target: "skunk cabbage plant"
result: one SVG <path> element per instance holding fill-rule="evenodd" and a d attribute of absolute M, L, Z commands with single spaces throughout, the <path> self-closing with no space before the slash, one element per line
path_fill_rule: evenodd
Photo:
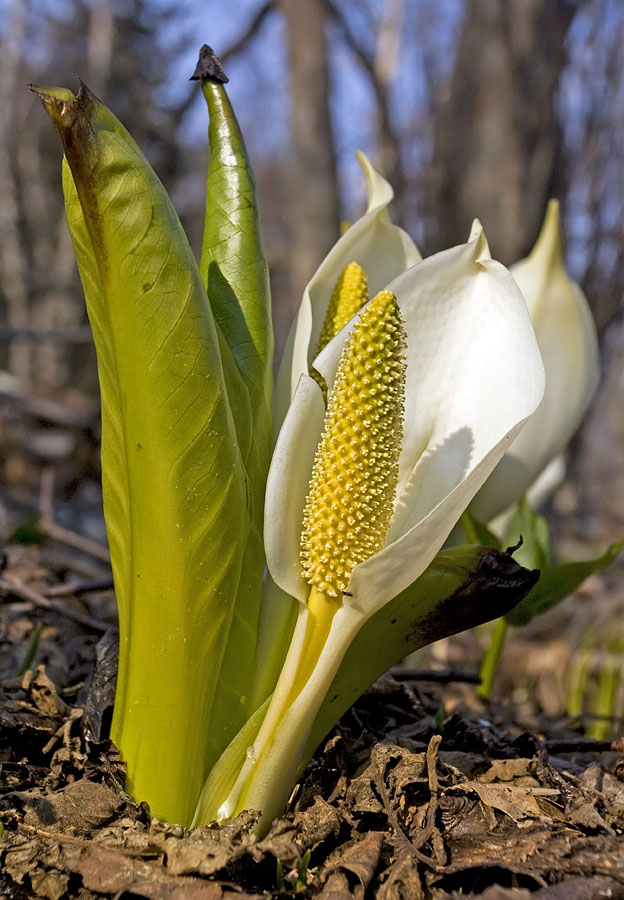
<path fill-rule="evenodd" d="M 210 115 L 206 216 L 201 261 L 197 264 L 166 191 L 126 130 L 83 84 L 77 94 L 60 88 L 34 87 L 59 134 L 64 150 L 63 181 L 67 213 L 95 341 L 102 400 L 102 460 L 104 503 L 119 611 L 120 647 L 118 681 L 111 734 L 127 765 L 127 789 L 160 817 L 186 825 L 230 818 L 247 807 L 260 810 L 259 831 L 281 812 L 296 778 L 337 718 L 384 670 L 427 642 L 506 613 L 525 595 L 538 577 L 495 549 L 476 545 L 440 550 L 453 526 L 541 402 L 544 384 L 543 364 L 524 300 L 510 272 L 492 260 L 481 229 L 466 243 L 425 260 L 387 213 L 393 191 L 364 157 L 360 158 L 369 186 L 369 209 L 337 243 L 308 286 L 281 367 L 272 424 L 271 405 L 272 342 L 268 283 L 252 175 L 242 137 L 224 88 L 226 77 L 210 48 L 203 46 L 197 70 Z"/>
<path fill-rule="evenodd" d="M 536 505 L 560 482 L 565 470 L 561 454 L 576 432 L 597 388 L 599 377 L 599 357 L 596 330 L 588 303 L 579 285 L 570 278 L 565 267 L 558 202 L 551 199 L 538 240 L 528 257 L 512 266 L 511 271 L 525 297 L 544 363 L 546 376 L 545 394 L 540 405 L 475 499 L 471 508 L 478 518 L 486 522 L 507 509 L 526 492 Z"/>

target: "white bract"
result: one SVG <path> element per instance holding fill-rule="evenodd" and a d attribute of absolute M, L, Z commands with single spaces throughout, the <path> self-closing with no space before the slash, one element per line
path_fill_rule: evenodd
<path fill-rule="evenodd" d="M 369 615 L 413 582 L 426 568 L 445 541 L 458 518 L 520 432 L 525 421 L 536 410 L 544 391 L 544 368 L 524 299 L 509 271 L 491 258 L 482 230 L 468 243 L 436 254 L 400 274 L 386 286 L 397 297 L 407 332 L 406 416 L 395 510 L 385 548 L 354 568 L 344 604 Z M 309 592 L 300 567 L 300 542 L 302 515 L 315 453 L 323 427 L 324 405 L 322 391 L 307 373 L 301 375 L 278 439 L 268 479 L 265 521 L 265 544 L 269 570 L 276 583 L 287 593 L 305 603 Z M 353 325 L 353 320 L 315 358 L 314 365 L 331 389 L 346 336 Z"/>
<path fill-rule="evenodd" d="M 218 811 L 218 818 L 229 818 L 242 808 L 259 808 L 268 822 L 284 803 L 283 786 L 293 782 L 312 724 L 347 650 L 360 628 L 373 614 L 410 585 L 426 570 L 463 512 L 542 400 L 545 371 L 523 296 L 509 271 L 491 259 L 485 235 L 478 226 L 469 242 L 419 262 L 418 253 L 403 231 L 390 224 L 386 208 L 392 190 L 361 158 L 368 175 L 372 209 L 343 236 L 308 285 L 280 372 L 281 404 L 287 409 L 277 440 L 267 483 L 264 533 L 267 565 L 276 585 L 299 602 L 299 612 L 290 647 L 266 714 L 238 775 Z M 311 363 L 331 393 L 345 343 L 360 318 L 356 316 L 312 359 L 335 281 L 351 259 L 359 262 L 367 272 L 371 294 L 384 287 L 396 296 L 406 332 L 406 374 L 405 415 L 397 491 L 389 533 L 383 547 L 352 569 L 348 587 L 329 614 L 310 607 L 311 589 L 303 574 L 300 555 L 303 517 L 316 452 L 324 426 L 325 400 L 321 387 L 309 374 Z M 384 241 L 389 254 L 384 260 L 379 241 Z"/>
<path fill-rule="evenodd" d="M 386 285 L 398 300 L 407 335 L 406 410 L 397 495 L 390 529 L 384 548 L 353 568 L 347 591 L 342 595 L 309 674 L 293 698 L 293 685 L 301 683 L 301 667 L 314 618 L 307 603 L 311 591 L 301 569 L 300 548 L 303 515 L 316 450 L 323 428 L 325 405 L 321 387 L 305 372 L 301 374 L 278 438 L 268 478 L 265 514 L 265 543 L 268 567 L 276 584 L 299 602 L 299 614 L 291 644 L 267 713 L 233 789 L 218 812 L 223 819 L 246 807 L 261 808 L 268 821 L 284 801 L 280 786 L 294 778 L 314 718 L 352 640 L 368 618 L 417 579 L 439 551 L 459 517 L 541 401 L 544 388 L 544 368 L 524 300 L 511 274 L 491 257 L 481 229 L 469 243 L 447 250 L 409 268 Z M 358 320 L 356 316 L 326 346 L 312 362 L 331 391 L 346 338 Z"/>
<path fill-rule="evenodd" d="M 333 288 L 342 271 L 350 262 L 355 261 L 364 269 L 368 278 L 369 295 L 373 296 L 401 273 L 421 260 L 421 255 L 409 235 L 402 229 L 391 222 L 388 207 L 394 196 L 392 187 L 371 164 L 363 153 L 358 152 L 357 157 L 366 179 L 368 194 L 367 210 L 341 237 L 327 255 L 306 287 L 282 357 L 274 393 L 274 428 L 279 429 L 298 384 L 300 376 L 308 373 Z"/>
<path fill-rule="evenodd" d="M 549 204 L 542 230 L 530 255 L 513 266 L 511 271 L 525 298 L 545 367 L 546 383 L 542 401 L 501 462 L 477 496 L 471 508 L 478 518 L 486 522 L 505 510 L 527 491 L 534 504 L 549 494 L 563 476 L 565 469 L 560 455 L 578 428 L 597 387 L 599 376 L 598 344 L 595 327 L 587 301 L 579 285 L 568 276 L 564 262 L 558 202 L 553 200 Z"/>

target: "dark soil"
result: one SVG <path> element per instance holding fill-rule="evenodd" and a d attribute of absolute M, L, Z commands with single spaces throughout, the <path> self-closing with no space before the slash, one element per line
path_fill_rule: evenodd
<path fill-rule="evenodd" d="M 320 750 L 292 795 L 287 813 L 262 841 L 252 835 L 253 811 L 224 827 L 210 826 L 191 832 L 158 821 L 123 792 L 124 770 L 114 746 L 104 738 L 114 682 L 106 666 L 114 650 L 114 605 L 106 568 L 98 562 L 77 563 L 66 549 L 47 544 L 44 548 L 9 546 L 1 576 L 0 791 L 0 894 L 9 898 L 197 900 L 214 900 L 235 893 L 243 897 L 373 898 L 404 900 L 481 897 L 485 900 L 532 897 L 536 900 L 594 900 L 624 897 L 624 772 L 624 743 L 593 742 L 568 729 L 564 720 L 540 721 L 540 734 L 528 733 L 515 721 L 511 703 L 487 708 L 453 672 L 437 672 L 438 683 L 403 672 L 385 676 L 343 719 Z M 92 679 L 96 651 L 100 658 L 99 677 Z"/>

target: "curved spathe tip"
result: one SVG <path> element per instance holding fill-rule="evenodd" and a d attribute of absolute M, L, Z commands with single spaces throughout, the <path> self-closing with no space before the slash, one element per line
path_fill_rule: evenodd
<path fill-rule="evenodd" d="M 355 153 L 366 180 L 368 196 L 367 213 L 382 207 L 388 206 L 394 197 L 394 190 L 390 184 L 372 164 L 365 153 L 357 149 Z"/>

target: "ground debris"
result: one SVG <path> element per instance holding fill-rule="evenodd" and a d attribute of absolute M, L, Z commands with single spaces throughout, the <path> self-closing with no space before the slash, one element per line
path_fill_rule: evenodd
<path fill-rule="evenodd" d="M 0 681 L 0 819 L 5 831 L 0 843 L 0 895 L 17 900 L 112 900 L 129 896 L 160 900 L 218 900 L 234 893 L 242 897 L 377 898 L 381 900 L 446 900 L 470 897 L 486 900 L 597 900 L 624 897 L 624 783 L 619 775 L 617 754 L 549 756 L 545 740 L 483 717 L 483 711 L 454 702 L 452 712 L 442 715 L 449 685 L 427 688 L 386 677 L 347 714 L 312 761 L 287 812 L 261 841 L 253 835 L 254 813 L 245 813 L 224 827 L 210 825 L 190 831 L 149 818 L 149 811 L 123 792 L 124 768 L 113 745 L 101 736 L 101 723 L 93 718 L 85 730 L 82 707 L 72 703 L 89 695 L 67 677 L 60 688 L 41 662 L 32 671 Z"/>

